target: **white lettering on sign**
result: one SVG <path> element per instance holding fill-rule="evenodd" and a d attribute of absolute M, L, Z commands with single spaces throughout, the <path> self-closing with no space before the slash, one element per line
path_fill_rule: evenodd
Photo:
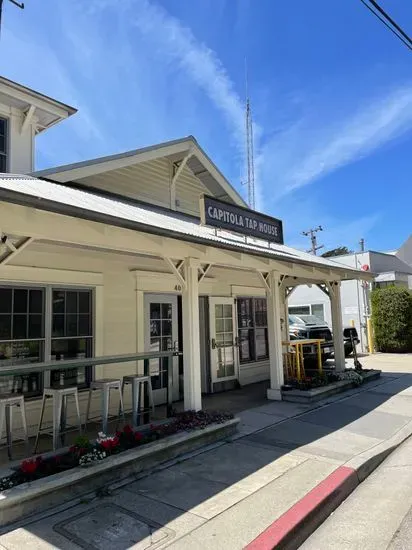
<path fill-rule="evenodd" d="M 229 204 L 226 207 L 224 202 L 206 196 L 203 203 L 204 207 L 204 216 L 203 223 L 208 223 L 211 225 L 236 231 L 237 230 L 241 233 L 259 238 L 267 239 L 271 241 L 283 243 L 282 221 L 274 219 L 271 224 L 271 218 L 252 211 Z"/>

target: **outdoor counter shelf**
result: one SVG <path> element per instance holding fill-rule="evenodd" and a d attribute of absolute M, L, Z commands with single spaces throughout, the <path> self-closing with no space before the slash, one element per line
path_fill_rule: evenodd
<path fill-rule="evenodd" d="M 121 355 L 104 356 L 65 360 L 51 361 L 22 365 L 8 366 L 0 367 L 0 377 L 5 376 L 18 376 L 38 372 L 43 372 L 101 365 L 139 361 L 144 361 L 144 375 L 148 376 L 150 374 L 149 369 L 149 361 L 153 359 L 158 359 L 167 358 L 167 376 L 168 380 L 167 389 L 167 415 L 171 416 L 172 405 L 173 367 L 172 365 L 173 357 L 181 354 L 175 351 L 165 351 L 163 352 L 151 352 Z M 147 397 L 145 391 L 144 408 L 147 409 Z"/>

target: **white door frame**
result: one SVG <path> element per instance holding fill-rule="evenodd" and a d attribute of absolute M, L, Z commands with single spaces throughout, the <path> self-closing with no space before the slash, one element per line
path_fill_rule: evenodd
<path fill-rule="evenodd" d="M 237 324 L 236 315 L 235 298 L 231 297 L 210 297 L 209 302 L 210 350 L 211 362 L 211 376 L 212 384 L 215 383 L 224 381 L 235 380 L 239 378 L 239 357 L 237 343 Z M 221 305 L 232 305 L 232 316 L 233 342 L 232 346 L 233 350 L 234 370 L 233 376 L 219 377 L 217 376 L 218 354 L 221 348 L 214 345 L 216 341 L 215 305 Z"/>
<path fill-rule="evenodd" d="M 171 335 L 172 345 L 175 346 L 176 350 L 179 350 L 178 331 L 178 298 L 176 294 L 156 293 L 145 293 L 144 298 L 144 310 L 145 330 L 144 339 L 145 351 L 150 352 L 150 303 L 172 304 L 172 331 Z M 173 384 L 172 397 L 174 401 L 179 400 L 179 357 L 173 357 Z M 162 388 L 154 391 L 153 390 L 155 405 L 166 403 L 167 399 L 167 388 Z M 158 360 L 150 360 L 157 363 L 152 366 L 149 361 L 149 369 L 157 367 Z"/>

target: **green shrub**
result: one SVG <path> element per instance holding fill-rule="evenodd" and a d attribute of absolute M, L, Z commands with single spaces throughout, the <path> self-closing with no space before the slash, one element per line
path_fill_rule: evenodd
<path fill-rule="evenodd" d="M 393 286 L 374 290 L 371 295 L 372 311 L 372 319 L 375 341 L 375 346 L 378 351 L 399 353 L 412 351 L 412 293 L 406 288 Z"/>

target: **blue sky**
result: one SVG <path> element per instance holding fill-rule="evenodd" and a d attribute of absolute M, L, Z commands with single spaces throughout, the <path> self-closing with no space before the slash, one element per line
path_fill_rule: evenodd
<path fill-rule="evenodd" d="M 255 144 L 258 208 L 284 220 L 286 243 L 302 248 L 308 245 L 299 232 L 321 223 L 325 229 L 319 239 L 328 248 L 344 244 L 354 249 L 362 236 L 370 249 L 384 250 L 398 247 L 411 234 L 412 174 L 412 54 L 357 0 L 190 0 L 26 0 L 24 12 L 6 2 L 0 46 L 0 73 L 80 109 L 77 115 L 37 137 L 37 169 L 123 151 L 192 134 L 244 197 L 244 136 L 245 56 L 249 66 L 249 86 L 255 124 Z M 406 30 L 412 33 L 412 4 L 403 0 L 381 0 L 381 4 Z"/>

